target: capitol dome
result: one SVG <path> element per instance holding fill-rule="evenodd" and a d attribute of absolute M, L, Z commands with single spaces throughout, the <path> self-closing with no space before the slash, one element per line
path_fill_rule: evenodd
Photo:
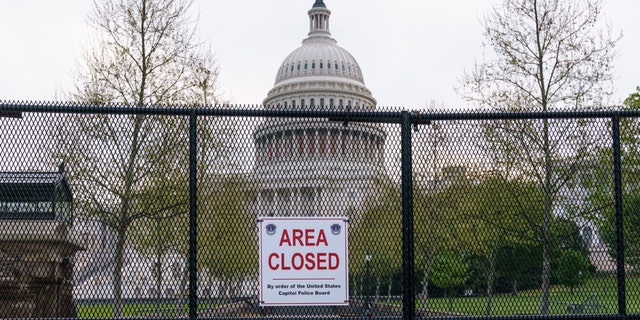
<path fill-rule="evenodd" d="M 346 107 L 353 109 L 375 109 L 376 101 L 365 86 L 361 68 L 354 57 L 346 50 L 338 45 L 336 40 L 331 37 L 329 26 L 329 20 L 331 13 L 322 0 L 318 0 L 308 12 L 310 23 L 308 37 L 302 41 L 302 45 L 287 56 L 278 69 L 274 86 L 263 103 L 268 109 L 321 109 L 340 110 Z M 329 98 L 319 97 L 315 92 L 327 97 L 328 90 L 334 92 Z"/>
<path fill-rule="evenodd" d="M 384 149 L 386 134 L 379 125 L 367 123 L 350 123 L 347 127 L 341 122 L 333 122 L 319 118 L 267 118 L 255 128 L 253 135 L 256 155 L 253 176 L 257 190 L 253 208 L 259 215 L 282 216 L 355 216 L 363 207 L 364 201 L 376 188 L 377 183 L 387 177 L 384 167 Z M 294 110 L 372 110 L 376 108 L 376 102 L 369 89 L 365 86 L 361 68 L 353 56 L 332 38 L 329 28 L 330 11 L 322 0 L 317 0 L 308 12 L 309 26 L 308 37 L 302 41 L 302 45 L 290 53 L 278 68 L 274 85 L 263 102 L 266 109 Z"/>
<path fill-rule="evenodd" d="M 337 42 L 333 38 L 319 36 L 305 39 L 302 46 L 291 53 L 284 61 L 279 69 L 275 84 L 277 85 L 283 82 L 300 81 L 306 81 L 306 77 L 314 77 L 323 76 L 344 78 L 346 82 L 355 81 L 359 84 L 364 85 L 364 82 L 361 70 L 357 62 L 351 54 L 343 48 L 337 45 Z"/>

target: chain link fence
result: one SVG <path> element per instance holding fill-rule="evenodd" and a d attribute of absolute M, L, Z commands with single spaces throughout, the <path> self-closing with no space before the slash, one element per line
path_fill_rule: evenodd
<path fill-rule="evenodd" d="M 529 113 L 406 111 L 282 111 L 243 106 L 185 107 L 92 106 L 72 103 L 4 103 L 0 105 L 0 317 L 9 318 L 350 318 L 488 317 L 497 319 L 523 315 L 528 319 L 625 318 L 640 313 L 640 165 L 640 128 L 635 111 L 596 111 Z M 338 304 L 322 303 L 327 286 L 265 289 L 264 266 L 297 267 L 312 275 L 332 266 L 331 258 L 263 258 L 261 219 L 294 219 L 300 217 L 343 218 L 347 231 L 345 278 L 328 286 L 338 286 L 347 299 Z M 321 246 L 327 239 L 300 226 L 300 235 L 280 238 L 280 245 Z M 303 303 L 305 294 L 316 297 L 316 303 Z M 269 305 L 267 298 L 285 302 Z"/>

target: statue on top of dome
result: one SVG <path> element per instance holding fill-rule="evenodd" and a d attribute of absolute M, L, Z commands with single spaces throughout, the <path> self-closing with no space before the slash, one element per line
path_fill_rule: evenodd
<path fill-rule="evenodd" d="M 313 6 L 313 8 L 321 7 L 322 8 L 326 8 L 326 6 L 323 1 L 324 0 L 316 0 Z"/>

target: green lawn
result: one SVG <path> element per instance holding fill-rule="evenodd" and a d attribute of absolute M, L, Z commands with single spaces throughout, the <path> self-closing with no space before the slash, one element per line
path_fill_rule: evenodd
<path fill-rule="evenodd" d="M 555 286 L 551 289 L 549 314 L 567 314 L 568 304 L 580 304 L 588 298 L 593 296 L 597 302 L 597 310 L 591 303 L 585 313 L 596 313 L 603 314 L 618 313 L 616 279 L 607 278 L 605 279 L 593 279 L 586 282 L 578 292 L 576 288 L 572 294 L 568 288 Z M 540 290 L 522 291 L 516 296 L 509 294 L 503 294 L 493 295 L 491 315 L 538 314 L 540 305 Z M 427 309 L 447 312 L 451 309 L 451 312 L 470 315 L 485 315 L 486 297 L 460 297 L 453 299 L 451 308 L 449 298 L 437 298 L 429 299 L 427 303 Z M 627 313 L 640 313 L 640 277 L 626 278 Z M 422 305 L 422 301 L 417 299 L 419 309 Z"/>
<path fill-rule="evenodd" d="M 590 313 L 609 314 L 617 313 L 617 290 L 615 278 L 601 278 L 590 280 L 583 284 L 580 290 L 575 289 L 572 294 L 569 289 L 559 286 L 553 286 L 550 301 L 550 314 L 567 314 L 567 304 L 572 303 L 576 304 L 582 302 L 588 297 L 596 296 L 598 307 L 597 311 L 593 309 L 586 310 Z M 521 291 L 516 297 L 510 294 L 503 294 L 493 295 L 491 315 L 539 314 L 540 294 L 538 290 Z M 175 317 L 179 304 L 161 304 L 161 313 L 155 313 L 156 307 L 155 303 L 128 303 L 123 306 L 123 317 L 134 317 L 148 315 L 156 315 L 168 317 Z M 486 297 L 459 297 L 452 300 L 451 312 L 469 315 L 484 315 L 486 303 Z M 627 313 L 640 313 L 640 277 L 628 277 L 626 283 Z M 80 318 L 113 318 L 112 305 L 107 303 L 100 304 L 78 304 L 78 313 Z M 427 303 L 427 309 L 448 312 L 449 308 L 449 298 L 430 298 Z M 216 307 L 212 304 L 200 304 L 199 309 L 206 309 Z M 416 299 L 418 310 L 422 305 L 421 299 Z M 188 308 L 185 304 L 182 312 L 187 314 Z"/>
<path fill-rule="evenodd" d="M 134 317 L 150 315 L 165 317 L 175 317 L 179 310 L 179 305 L 177 304 L 165 303 L 160 305 L 159 310 L 155 304 L 151 302 L 147 303 L 125 303 L 123 306 L 123 317 Z M 77 304 L 79 318 L 113 318 L 113 305 L 109 303 L 93 303 L 89 304 Z M 198 307 L 202 309 L 215 307 L 215 304 L 200 304 Z M 188 314 L 188 305 L 185 304 L 182 308 L 181 312 L 184 314 Z"/>

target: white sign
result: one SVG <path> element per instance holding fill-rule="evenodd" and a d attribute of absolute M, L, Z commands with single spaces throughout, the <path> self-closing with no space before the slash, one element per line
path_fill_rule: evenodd
<path fill-rule="evenodd" d="M 259 226 L 260 284 L 260 306 L 327 305 L 348 305 L 348 280 L 347 219 L 343 217 L 263 217 L 258 219 Z"/>

